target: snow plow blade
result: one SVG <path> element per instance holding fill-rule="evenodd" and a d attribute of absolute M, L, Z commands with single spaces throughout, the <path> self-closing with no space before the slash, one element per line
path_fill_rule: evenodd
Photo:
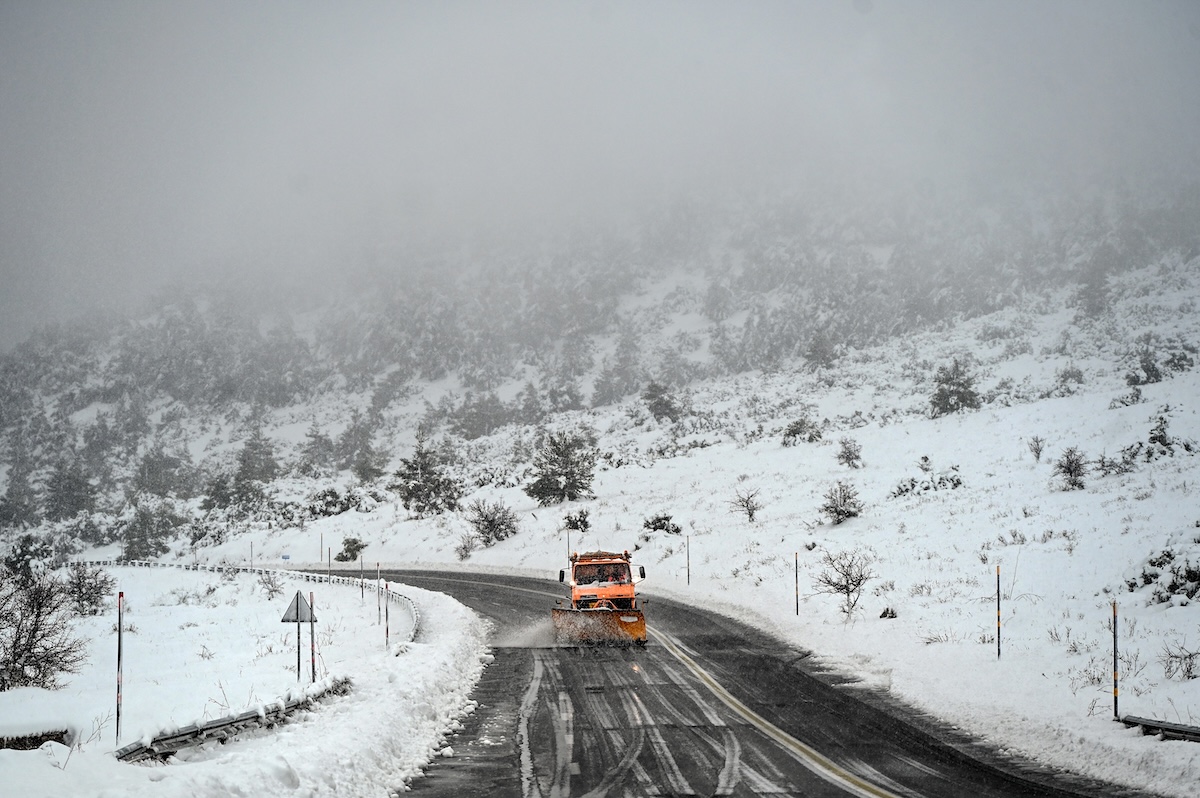
<path fill-rule="evenodd" d="M 641 609 L 577 609 L 553 608 L 552 615 L 557 643 L 569 645 L 645 645 L 647 637 L 645 618 Z"/>

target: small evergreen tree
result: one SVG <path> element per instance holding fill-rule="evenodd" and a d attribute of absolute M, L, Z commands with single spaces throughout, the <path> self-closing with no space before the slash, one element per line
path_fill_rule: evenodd
<path fill-rule="evenodd" d="M 45 538 L 28 532 L 19 537 L 3 561 L 3 566 L 11 576 L 23 584 L 31 583 L 38 574 L 51 568 L 54 554 L 53 545 Z"/>
<path fill-rule="evenodd" d="M 332 439 L 321 431 L 314 419 L 306 433 L 306 438 L 301 450 L 300 469 L 303 474 L 312 476 L 321 474 L 324 470 L 332 467 L 334 459 L 335 449 Z"/>
<path fill-rule="evenodd" d="M 389 487 L 400 495 L 403 506 L 418 517 L 422 517 L 457 510 L 463 490 L 460 482 L 448 473 L 448 459 L 436 449 L 429 446 L 423 431 L 418 431 L 415 448 L 410 458 L 401 458 L 401 465 L 394 474 L 395 479 Z"/>
<path fill-rule="evenodd" d="M 679 419 L 682 414 L 681 409 L 667 387 L 657 382 L 650 382 L 641 394 L 641 398 L 646 404 L 647 409 L 657 421 L 668 420 L 673 423 Z"/>
<path fill-rule="evenodd" d="M 97 490 L 90 482 L 79 461 L 75 459 L 66 459 L 58 462 L 48 479 L 46 485 L 45 517 L 52 522 L 70 518 L 81 512 L 90 512 L 94 510 Z"/>
<path fill-rule="evenodd" d="M 368 545 L 356 537 L 346 537 L 343 541 L 343 549 L 333 558 L 339 562 L 354 562 Z"/>
<path fill-rule="evenodd" d="M 0 499 L 0 529 L 9 528 L 23 528 L 36 525 L 38 521 L 38 498 L 30 482 L 28 470 L 13 468 L 9 473 L 5 494 Z"/>
<path fill-rule="evenodd" d="M 206 512 L 216 509 L 225 509 L 232 505 L 235 501 L 234 489 L 229 476 L 225 474 L 216 474 L 206 482 L 204 490 L 205 496 L 200 505 L 201 509 Z"/>
<path fill-rule="evenodd" d="M 261 427 L 256 426 L 238 454 L 238 465 L 234 479 L 235 485 L 249 481 L 268 483 L 275 479 L 279 470 L 274 454 L 274 445 L 263 433 Z"/>
<path fill-rule="evenodd" d="M 175 514 L 168 502 L 140 501 L 134 505 L 132 516 L 126 519 L 122 524 L 121 535 L 123 542 L 123 554 L 122 559 L 126 561 L 150 559 L 155 558 L 169 551 L 168 541 L 174 536 L 177 528 L 187 520 Z"/>
<path fill-rule="evenodd" d="M 1060 457 L 1054 464 L 1054 473 L 1064 479 L 1064 490 L 1080 490 L 1084 488 L 1084 477 L 1088 469 L 1086 457 L 1077 447 L 1070 447 L 1064 450 Z"/>
<path fill-rule="evenodd" d="M 975 387 L 975 378 L 956 357 L 950 366 L 940 366 L 934 379 L 936 384 L 934 395 L 931 399 L 932 415 L 937 417 L 967 409 L 979 409 L 980 399 Z"/>
<path fill-rule="evenodd" d="M 859 515 L 863 509 L 863 505 L 858 496 L 857 490 L 851 485 L 838 481 L 824 496 L 825 501 L 820 510 L 829 516 L 834 525 L 838 525 L 848 519 Z"/>
<path fill-rule="evenodd" d="M 590 491 L 597 454 L 587 439 L 580 435 L 562 432 L 548 434 L 537 453 L 533 464 L 535 475 L 534 481 L 524 488 L 524 492 L 542 506 L 593 497 Z"/>
<path fill-rule="evenodd" d="M 160 444 L 155 444 L 140 460 L 132 482 L 133 489 L 137 492 L 163 497 L 174 495 L 180 498 L 189 498 L 192 493 L 190 474 L 190 464 L 184 457 L 167 453 Z"/>
<path fill-rule="evenodd" d="M 485 547 L 489 547 L 516 534 L 519 527 L 518 518 L 515 512 L 501 502 L 488 502 L 481 499 L 472 502 L 468 509 L 468 520 L 474 529 L 478 539 Z"/>

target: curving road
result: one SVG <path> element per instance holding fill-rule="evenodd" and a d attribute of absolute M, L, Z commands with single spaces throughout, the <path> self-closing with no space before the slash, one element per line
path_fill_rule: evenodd
<path fill-rule="evenodd" d="M 450 744 L 455 756 L 437 760 L 409 788 L 420 795 L 534 798 L 657 796 L 827 796 L 959 798 L 1078 796 L 1133 796 L 1139 793 L 1043 770 L 1005 758 L 936 726 L 879 695 L 859 689 L 806 661 L 808 655 L 728 618 L 656 598 L 646 608 L 651 640 L 644 649 L 554 647 L 548 609 L 564 592 L 558 583 L 501 576 L 394 570 L 387 579 L 447 593 L 495 622 L 492 644 L 495 657 L 473 695 L 479 706 Z"/>

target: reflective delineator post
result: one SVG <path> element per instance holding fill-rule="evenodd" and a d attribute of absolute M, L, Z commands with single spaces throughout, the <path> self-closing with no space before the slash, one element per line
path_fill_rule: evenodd
<path fill-rule="evenodd" d="M 365 580 L 364 565 L 361 552 L 359 556 L 360 568 L 360 605 L 365 603 Z"/>
<path fill-rule="evenodd" d="M 311 661 L 312 682 L 315 683 L 315 676 L 316 672 L 315 661 L 315 607 L 314 594 L 310 592 L 309 602 L 310 614 L 310 639 Z"/>
<path fill-rule="evenodd" d="M 1118 632 L 1117 628 L 1118 618 L 1117 603 L 1114 599 L 1112 603 L 1113 618 L 1112 616 L 1113 644 L 1113 704 L 1114 720 L 1120 720 L 1118 704 L 1119 689 L 1118 638 Z"/>
<path fill-rule="evenodd" d="M 385 581 L 385 599 L 384 604 L 385 626 L 385 651 L 389 648 L 390 644 L 390 585 Z"/>
<path fill-rule="evenodd" d="M 996 581 L 997 587 L 996 592 L 997 614 L 997 633 L 996 637 L 997 651 L 997 659 L 1001 659 L 1001 594 L 1000 571 L 1000 566 L 996 565 Z"/>
<path fill-rule="evenodd" d="M 302 679 L 302 628 L 301 624 L 300 613 L 297 612 L 296 622 L 297 630 L 297 680 L 299 683 Z"/>
<path fill-rule="evenodd" d="M 795 583 L 795 613 L 798 618 L 799 614 L 800 597 L 799 590 L 799 557 L 798 550 L 795 554 L 795 575 L 794 579 Z"/>
<path fill-rule="evenodd" d="M 121 735 L 122 701 L 122 694 L 123 646 L 123 590 L 118 595 L 117 655 L 116 706 L 116 742 L 119 746 Z"/>
<path fill-rule="evenodd" d="M 382 611 L 381 607 L 382 597 L 382 592 L 380 588 L 381 580 L 380 563 L 377 561 L 377 573 L 376 588 L 375 588 L 377 596 L 377 626 L 382 622 Z"/>
<path fill-rule="evenodd" d="M 690 585 L 690 534 L 685 539 L 686 564 L 687 580 L 687 584 Z"/>

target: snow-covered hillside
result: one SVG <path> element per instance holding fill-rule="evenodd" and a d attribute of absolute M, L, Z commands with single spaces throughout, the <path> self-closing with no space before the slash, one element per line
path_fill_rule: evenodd
<path fill-rule="evenodd" d="M 685 398 L 689 411 L 676 424 L 654 422 L 640 401 L 556 417 L 554 428 L 591 428 L 603 453 L 590 501 L 542 508 L 522 492 L 529 464 L 514 453 L 528 448 L 535 431 L 515 426 L 461 445 L 462 474 L 481 484 L 468 497 L 504 502 L 521 518 L 518 535 L 459 558 L 471 528 L 462 513 L 415 519 L 392 499 L 292 528 L 254 522 L 219 545 L 192 547 L 180 540 L 165 559 L 249 564 L 252 544 L 256 562 L 324 563 L 348 536 L 363 540 L 368 566 L 431 563 L 553 577 L 568 552 L 563 516 L 587 508 L 592 529 L 570 539 L 570 548 L 630 548 L 651 575 L 646 588 L 745 617 L 863 681 L 1012 753 L 1089 775 L 1176 795 L 1191 795 L 1200 772 L 1200 745 L 1156 741 L 1111 721 L 1111 602 L 1118 602 L 1123 713 L 1200 725 L 1200 680 L 1182 678 L 1179 656 L 1200 646 L 1200 612 L 1184 577 L 1200 560 L 1199 371 L 1185 367 L 1134 389 L 1127 382 L 1143 343 L 1161 354 L 1200 338 L 1195 264 L 1163 265 L 1130 275 L 1118 311 L 1106 322 L 1083 323 L 1053 295 L 998 314 L 849 354 L 829 369 L 745 375 L 692 386 Z M 957 357 L 971 365 L 984 403 L 980 409 L 930 418 L 935 367 Z M 848 618 L 837 597 L 817 591 L 825 555 L 866 554 L 873 575 Z M 862 513 L 836 525 L 821 510 L 828 490 L 839 481 L 856 489 Z M 1091 464 L 1079 489 L 1069 490 L 1054 465 L 1074 446 Z M 804 416 L 821 426 L 821 440 L 781 445 L 786 426 Z M 681 527 L 678 535 L 644 529 L 645 520 L 666 513 Z M 996 653 L 996 568 L 1000 568 L 1003 657 Z M 752 492 L 761 506 L 752 522 L 732 502 Z M 1103 456 L 1114 466 L 1129 451 L 1127 473 L 1102 474 L 1094 465 Z M 845 457 L 843 438 L 860 447 L 861 460 Z M 423 406 L 412 400 L 408 412 L 418 418 Z"/>

